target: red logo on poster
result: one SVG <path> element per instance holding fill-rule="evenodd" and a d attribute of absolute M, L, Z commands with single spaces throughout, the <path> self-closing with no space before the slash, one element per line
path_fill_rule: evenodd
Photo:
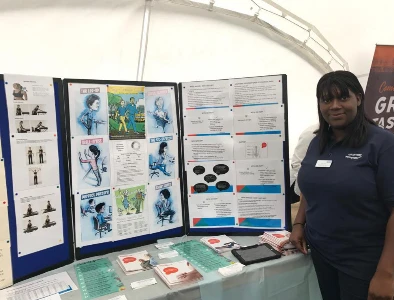
<path fill-rule="evenodd" d="M 207 241 L 211 244 L 220 243 L 220 240 L 216 239 L 210 239 Z"/>
<path fill-rule="evenodd" d="M 170 275 L 170 274 L 178 272 L 178 269 L 174 267 L 168 267 L 163 270 L 163 271 L 166 275 Z"/>
<path fill-rule="evenodd" d="M 136 261 L 136 258 L 134 257 L 125 257 L 127 258 L 123 258 L 123 261 L 125 264 L 130 263 Z"/>
<path fill-rule="evenodd" d="M 267 143 L 263 142 L 262 144 L 262 148 L 263 148 L 267 147 Z"/>

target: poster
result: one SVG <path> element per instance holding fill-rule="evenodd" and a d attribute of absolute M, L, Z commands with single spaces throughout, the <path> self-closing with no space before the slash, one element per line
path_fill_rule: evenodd
<path fill-rule="evenodd" d="M 166 136 L 150 137 L 148 140 L 148 164 L 147 162 L 149 182 L 163 180 L 174 179 L 178 177 L 178 148 L 177 137 L 174 135 L 164 135 Z"/>
<path fill-rule="evenodd" d="M 20 135 L 11 138 L 11 150 L 12 154 L 11 158 L 12 166 L 12 172 L 14 192 L 16 192 L 45 187 L 56 186 L 60 184 L 58 146 L 57 141 L 57 137 L 50 133 L 41 133 L 43 134 Z"/>
<path fill-rule="evenodd" d="M 112 156 L 112 167 L 113 165 L 112 174 L 112 185 L 117 186 L 139 182 L 147 182 L 147 146 L 145 140 L 115 140 L 111 141 L 112 151 L 111 158 Z"/>
<path fill-rule="evenodd" d="M 75 222 L 76 242 L 76 246 L 79 247 L 111 241 L 113 240 L 113 209 L 114 209 L 111 192 L 111 189 L 96 189 L 80 190 L 75 196 Z"/>
<path fill-rule="evenodd" d="M 70 83 L 68 85 L 70 112 L 70 124 L 71 136 L 102 135 L 108 135 L 108 120 L 107 85 Z"/>
<path fill-rule="evenodd" d="M 75 137 L 72 141 L 72 151 L 73 187 L 73 191 L 95 187 L 109 187 L 111 179 L 110 170 L 110 161 L 109 142 L 107 136 L 97 136 L 93 137 Z"/>
<path fill-rule="evenodd" d="M 13 283 L 12 267 L 11 252 L 10 243 L 6 241 L 1 241 L 0 239 L 0 290 L 7 287 L 12 285 Z"/>
<path fill-rule="evenodd" d="M 9 228 L 8 208 L 8 206 L 6 205 L 0 205 L 0 241 L 8 241 L 10 237 Z"/>
<path fill-rule="evenodd" d="M 51 247 L 59 245 L 64 243 L 63 238 L 63 225 L 61 201 L 60 188 L 53 186 L 51 187 L 42 188 L 31 190 L 26 190 L 17 192 L 14 197 L 15 203 L 15 211 L 17 231 L 17 244 L 19 257 L 40 251 Z"/>
<path fill-rule="evenodd" d="M 115 199 L 114 203 L 116 206 L 115 220 L 116 228 L 113 229 L 116 230 L 116 239 L 119 240 L 149 234 L 148 210 L 149 210 L 146 193 L 146 188 L 145 184 L 140 184 L 138 185 L 117 187 L 113 194 L 114 194 Z"/>
<path fill-rule="evenodd" d="M 7 101 L 10 134 L 27 134 L 36 133 L 57 132 L 55 101 L 53 82 L 53 78 L 33 76 L 15 75 L 5 74 L 4 76 Z"/>
<path fill-rule="evenodd" d="M 375 51 L 365 92 L 365 111 L 367 115 L 381 127 L 389 130 L 394 133 L 394 85 L 393 81 L 394 75 L 394 67 L 393 63 L 394 57 L 394 46 L 386 45 L 376 45 Z"/>
<path fill-rule="evenodd" d="M 189 162 L 196 161 L 201 161 L 212 160 L 216 161 L 223 160 L 233 160 L 233 136 L 190 136 L 188 137 L 184 137 L 184 142 L 185 160 Z"/>
<path fill-rule="evenodd" d="M 177 128 L 177 117 L 176 112 L 175 93 L 173 87 L 145 87 L 145 91 L 146 99 L 145 97 L 146 109 L 146 126 L 148 134 L 176 133 L 175 129 Z"/>
<path fill-rule="evenodd" d="M 145 114 L 146 116 L 144 93 L 144 87 L 138 86 L 116 86 L 111 85 L 107 87 L 108 98 L 109 134 L 110 140 L 129 139 L 145 139 Z"/>
<path fill-rule="evenodd" d="M 148 205 L 150 229 L 150 234 L 182 226 L 182 210 L 181 201 L 179 180 L 169 180 L 167 181 L 153 182 L 148 185 Z"/>

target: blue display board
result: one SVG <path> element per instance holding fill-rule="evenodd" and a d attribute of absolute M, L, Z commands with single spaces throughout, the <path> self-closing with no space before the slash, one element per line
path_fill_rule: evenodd
<path fill-rule="evenodd" d="M 74 262 L 74 258 L 72 228 L 71 217 L 71 206 L 69 189 L 68 166 L 65 126 L 63 94 L 63 88 L 61 79 L 53 78 L 53 85 L 55 97 L 55 102 L 57 126 L 59 166 L 60 179 L 61 199 L 63 227 L 63 244 L 24 256 L 18 257 L 17 233 L 15 208 L 11 159 L 11 152 L 9 122 L 7 111 L 7 106 L 4 76 L 0 74 L 0 109 L 2 113 L 0 120 L 1 141 L 5 170 L 7 187 L 9 223 L 12 261 L 13 279 L 14 283 L 64 265 Z"/>

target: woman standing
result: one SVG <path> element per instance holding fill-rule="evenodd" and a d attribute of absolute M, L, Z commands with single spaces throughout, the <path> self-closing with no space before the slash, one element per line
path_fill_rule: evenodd
<path fill-rule="evenodd" d="M 366 117 L 364 110 L 364 91 L 355 75 L 346 71 L 336 71 L 324 75 L 317 84 L 318 111 L 320 124 L 316 136 L 311 142 L 298 175 L 298 180 L 301 192 L 301 202 L 290 240 L 301 252 L 306 253 L 306 240 L 309 244 L 321 292 L 324 300 L 356 300 L 393 299 L 394 291 L 394 134 L 378 127 Z"/>

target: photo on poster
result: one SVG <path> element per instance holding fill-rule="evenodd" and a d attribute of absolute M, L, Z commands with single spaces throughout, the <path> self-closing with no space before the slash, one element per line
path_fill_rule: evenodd
<path fill-rule="evenodd" d="M 43 178 L 41 175 L 41 168 L 37 167 L 33 167 L 28 169 L 29 173 L 29 186 L 39 186 L 43 185 Z"/>
<path fill-rule="evenodd" d="M 46 120 L 30 120 L 31 132 L 34 133 L 38 133 L 50 131 L 56 131 L 56 128 L 48 128 L 48 125 Z"/>
<path fill-rule="evenodd" d="M 63 227 L 61 201 L 61 190 L 56 186 L 40 188 L 32 190 L 26 190 L 17 193 L 15 197 L 15 211 L 17 230 L 17 244 L 19 257 L 40 251 L 63 243 Z"/>
<path fill-rule="evenodd" d="M 70 116 L 70 127 L 72 136 L 95 135 L 108 135 L 108 129 L 107 92 L 107 86 L 103 85 L 95 84 L 69 83 L 68 88 L 69 94 Z"/>
<path fill-rule="evenodd" d="M 78 190 L 95 187 L 109 187 L 111 178 L 110 173 L 110 158 L 108 137 L 102 137 L 89 138 L 79 137 L 74 137 L 72 147 L 73 167 L 73 171 L 75 175 L 73 176 L 74 188 Z"/>
<path fill-rule="evenodd" d="M 148 163 L 149 170 L 148 173 L 149 177 L 149 181 L 156 181 L 161 180 L 172 179 L 177 178 L 178 164 L 177 160 L 178 154 L 178 148 L 177 143 L 176 136 L 172 135 L 167 136 L 155 137 L 149 138 L 148 145 L 149 162 Z"/>
<path fill-rule="evenodd" d="M 216 162 L 189 162 L 186 164 L 187 174 L 188 194 L 199 194 L 222 193 L 231 193 L 235 192 L 235 161 L 218 161 Z"/>
<path fill-rule="evenodd" d="M 27 116 L 31 114 L 30 105 L 26 104 L 17 104 L 15 107 L 15 117 L 21 118 L 25 116 Z"/>
<path fill-rule="evenodd" d="M 113 234 L 112 221 L 113 209 L 111 191 L 110 189 L 101 190 L 95 189 L 93 190 L 81 190 L 77 196 L 76 207 L 75 205 L 76 220 L 77 246 L 79 246 L 100 243 L 106 241 L 112 240 Z"/>
<path fill-rule="evenodd" d="M 151 183 L 148 186 L 149 211 L 150 233 L 153 233 L 170 229 L 182 226 L 182 212 L 180 194 L 179 180 L 169 180 L 171 181 L 166 181 Z"/>
<path fill-rule="evenodd" d="M 13 97 L 13 100 L 18 100 L 27 101 L 28 99 L 28 90 L 26 86 L 22 86 L 19 82 L 13 82 L 12 85 L 12 89 L 13 89 L 12 93 Z M 29 92 L 30 94 L 30 91 Z"/>
<path fill-rule="evenodd" d="M 30 145 L 25 147 L 26 155 L 26 165 L 30 165 L 43 164 L 47 163 L 47 157 L 44 144 L 43 146 L 34 146 Z"/>
<path fill-rule="evenodd" d="M 15 122 L 15 126 L 17 133 L 30 133 L 32 132 L 31 127 L 31 125 L 29 120 L 16 120 Z"/>
<path fill-rule="evenodd" d="M 128 139 L 145 139 L 145 110 L 144 87 L 140 86 L 108 86 L 107 89 L 108 96 L 109 134 L 111 140 Z"/>
<path fill-rule="evenodd" d="M 173 113 L 173 106 L 175 106 L 175 96 L 173 88 L 167 87 L 145 87 L 145 92 L 146 96 L 145 101 L 146 104 L 147 134 L 174 133 L 174 124 L 176 124 L 176 114 Z"/>

